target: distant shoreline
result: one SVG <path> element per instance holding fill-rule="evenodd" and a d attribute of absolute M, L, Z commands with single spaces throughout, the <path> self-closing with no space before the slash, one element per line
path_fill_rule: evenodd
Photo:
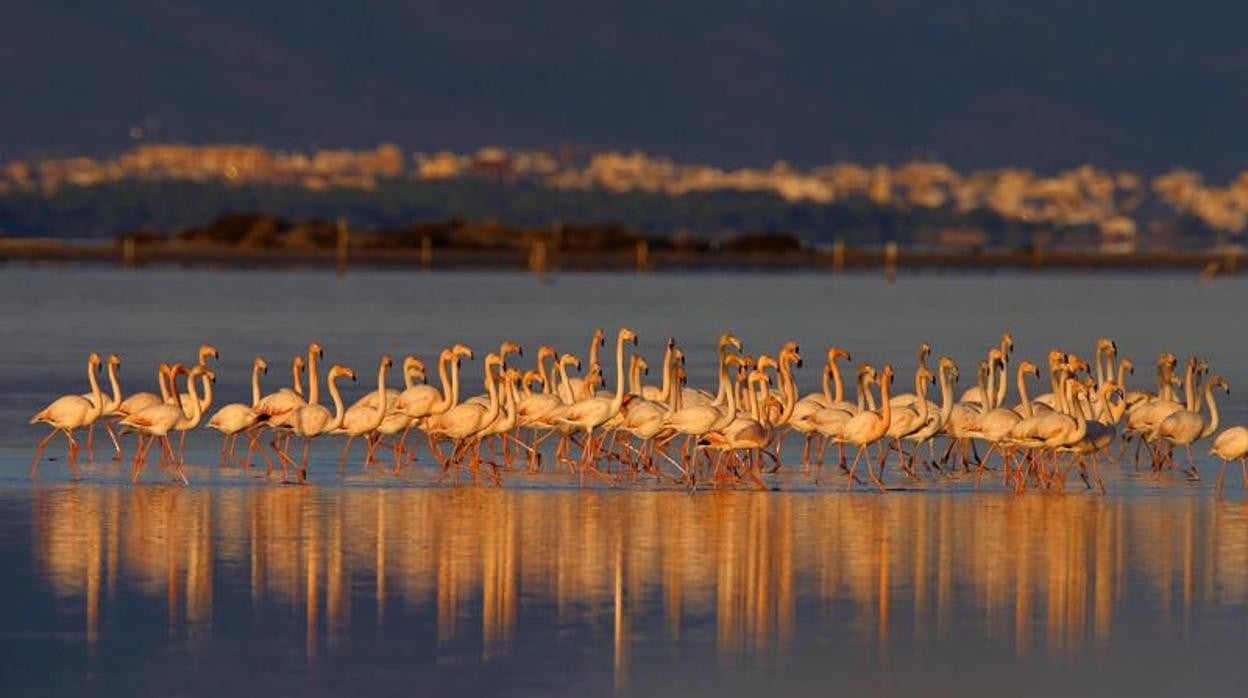
<path fill-rule="evenodd" d="M 0 265 L 112 265 L 129 268 L 178 266 L 182 267 L 268 270 L 293 268 L 352 269 L 471 270 L 512 270 L 544 273 L 590 271 L 640 271 L 653 272 L 703 270 L 858 272 L 901 273 L 912 271 L 1057 271 L 1061 270 L 1188 271 L 1206 276 L 1239 274 L 1248 263 L 1237 256 L 1212 252 L 1161 252 L 1118 254 L 1089 251 L 935 251 L 898 249 L 891 263 L 885 250 L 847 248 L 840 254 L 829 251 L 745 252 L 661 249 L 641 251 L 633 249 L 544 251 L 536 261 L 532 249 L 516 248 L 492 249 L 457 248 L 348 250 L 344 259 L 334 249 L 241 249 L 223 246 L 141 245 L 128 250 L 121 244 L 67 245 L 52 241 L 10 240 L 0 245 Z"/>

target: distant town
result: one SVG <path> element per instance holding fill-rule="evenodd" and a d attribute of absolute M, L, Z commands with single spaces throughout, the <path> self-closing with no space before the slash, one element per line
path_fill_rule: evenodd
<path fill-rule="evenodd" d="M 1085 166 L 1049 175 L 1019 168 L 960 172 L 941 162 L 912 162 L 897 166 L 838 163 L 802 170 L 780 161 L 766 168 L 727 169 L 686 163 L 644 153 L 601 152 L 578 158 L 556 153 L 485 147 L 471 153 L 406 153 L 398 145 L 382 144 L 371 150 L 278 151 L 251 145 L 147 144 L 105 160 L 85 157 L 0 161 L 0 233 L 15 235 L 57 231 L 32 231 L 25 209 L 71 192 L 136 183 L 182 183 L 244 189 L 296 189 L 307 200 L 328 192 L 358 192 L 350 201 L 367 201 L 358 194 L 406 183 L 480 182 L 562 193 L 592 192 L 602 195 L 645 195 L 647 199 L 732 194 L 763 196 L 788 206 L 821 207 L 854 204 L 924 222 L 927 212 L 939 213 L 923 241 L 929 245 L 975 247 L 995 244 L 994 228 L 1018 228 L 1060 245 L 1061 230 L 1079 231 L 1079 240 L 1104 252 L 1130 253 L 1146 245 L 1236 246 L 1248 222 L 1248 171 L 1225 184 L 1206 182 L 1200 173 L 1178 168 L 1155 176 Z M 648 219 L 641 227 L 662 226 L 664 222 Z M 730 217 L 717 224 L 725 230 L 733 225 Z M 834 230 L 817 238 L 825 242 L 837 235 Z M 138 219 L 124 218 L 124 226 Z"/>

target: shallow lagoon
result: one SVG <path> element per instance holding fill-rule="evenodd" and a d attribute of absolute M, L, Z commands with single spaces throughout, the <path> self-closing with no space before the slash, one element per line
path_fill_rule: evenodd
<path fill-rule="evenodd" d="M 0 275 L 0 314 L 7 324 L 0 370 L 0 584 L 10 604 L 0 623 L 5 694 L 289 692 L 583 694 L 932 693 L 1007 690 L 1016 693 L 1232 694 L 1248 675 L 1239 656 L 1248 637 L 1248 506 L 1235 474 L 1223 500 L 1210 491 L 1215 464 L 1201 457 L 1205 481 L 1157 483 L 1124 464 L 1110 468 L 1110 495 L 971 492 L 964 479 L 934 480 L 888 493 L 844 493 L 790 468 L 768 493 L 579 489 L 562 476 L 508 478 L 503 489 L 439 487 L 420 465 L 400 478 L 336 468 L 337 444 L 317 448 L 312 487 L 284 487 L 215 466 L 217 439 L 199 432 L 190 438 L 191 487 L 173 486 L 153 470 L 139 487 L 127 484 L 123 469 L 100 463 L 71 483 L 61 460 L 47 462 L 33 484 L 25 475 L 37 430 L 25 422 L 49 397 L 82 388 L 86 351 L 122 352 L 124 387 L 151 390 L 156 361 L 192 359 L 198 342 L 211 341 L 222 351 L 217 403 L 246 399 L 249 362 L 259 352 L 273 363 L 266 386 L 285 381 L 284 361 L 318 338 L 328 358 L 371 376 L 379 353 L 433 355 L 456 340 L 484 350 L 506 338 L 583 353 L 590 329 L 628 324 L 642 335 L 641 351 L 656 357 L 670 334 L 688 349 L 692 382 L 710 383 L 715 337 L 732 329 L 756 352 L 796 339 L 808 358 L 800 384 L 813 390 L 824 347 L 836 342 L 862 360 L 894 363 L 905 386 L 920 338 L 966 367 L 1006 328 L 1014 332 L 1020 356 L 1039 358 L 1053 345 L 1090 355 L 1095 338 L 1110 335 L 1139 366 L 1137 384 L 1151 383 L 1151 361 L 1160 350 L 1201 354 L 1237 388 L 1222 410 L 1225 422 L 1248 422 L 1241 392 L 1248 324 L 1237 321 L 1247 285 L 1236 278 L 1202 285 L 1186 275 L 923 275 L 886 285 L 875 277 L 814 275 L 558 275 L 544 286 L 521 274 L 354 273 L 341 280 L 315 272 L 115 271 L 8 267 Z M 479 386 L 479 362 L 468 365 L 469 391 Z"/>

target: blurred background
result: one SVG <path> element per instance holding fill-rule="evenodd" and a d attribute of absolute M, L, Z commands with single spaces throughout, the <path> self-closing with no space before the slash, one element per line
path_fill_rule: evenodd
<path fill-rule="evenodd" d="M 114 258 L 129 238 L 135 260 L 323 262 L 340 246 L 359 252 L 357 263 L 530 265 L 534 243 L 545 245 L 552 265 L 603 267 L 681 264 L 855 265 L 884 263 L 883 245 L 896 242 L 901 265 L 1037 266 L 1041 264 L 1191 266 L 1212 273 L 1236 271 L 1248 204 L 1248 151 L 1242 125 L 1248 117 L 1248 51 L 1239 34 L 1243 10 L 1236 1 L 999 3 L 991 0 L 759 3 L 726 1 L 600 3 L 416 2 L 216 2 L 124 0 L 90 8 L 58 0 L 14 0 L 0 31 L 5 78 L 0 84 L 0 249 L 8 259 Z"/>

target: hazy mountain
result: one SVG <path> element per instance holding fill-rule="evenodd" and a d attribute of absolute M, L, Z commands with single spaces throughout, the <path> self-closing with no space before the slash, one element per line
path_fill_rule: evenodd
<path fill-rule="evenodd" d="M 392 140 L 409 149 L 470 148 L 489 143 L 527 147 L 634 148 L 724 164 L 766 164 L 779 157 L 804 165 L 844 158 L 882 162 L 932 154 L 964 168 L 1014 164 L 1050 169 L 1084 162 L 1149 170 L 1184 164 L 1220 176 L 1248 166 L 1248 41 L 1242 40 L 1247 12 L 1239 2 L 1130 0 L 1015 2 L 1000 0 L 749 1 L 723 0 L 401 2 L 118 0 L 102 4 L 57 0 L 9 0 L 0 16 L 0 156 L 77 152 L 108 153 L 130 146 L 129 129 L 139 124 L 156 140 L 249 141 L 282 147 L 357 146 Z"/>

